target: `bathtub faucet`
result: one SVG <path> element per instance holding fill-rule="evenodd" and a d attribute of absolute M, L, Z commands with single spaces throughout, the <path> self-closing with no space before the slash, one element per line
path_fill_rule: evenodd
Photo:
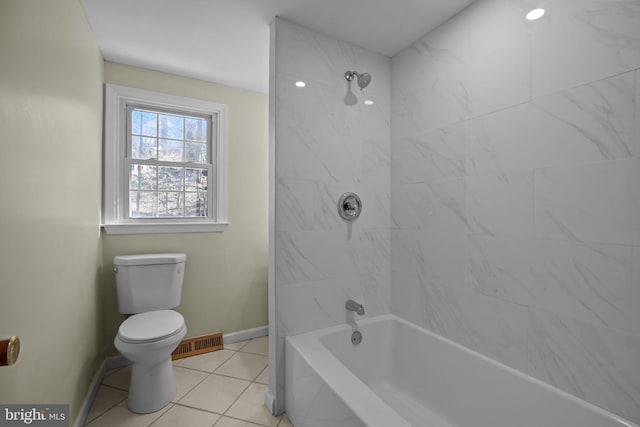
<path fill-rule="evenodd" d="M 352 299 L 348 299 L 345 305 L 346 310 L 355 312 L 359 315 L 364 315 L 365 311 L 363 305 L 358 303 Z"/>

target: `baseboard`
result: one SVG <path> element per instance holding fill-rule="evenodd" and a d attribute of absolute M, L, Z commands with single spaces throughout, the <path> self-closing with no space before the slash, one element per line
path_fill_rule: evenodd
<path fill-rule="evenodd" d="M 264 404 L 267 409 L 271 414 L 271 415 L 276 416 L 281 415 L 276 413 L 275 398 L 273 394 L 272 395 L 271 390 L 267 389 L 264 396 Z"/>
<path fill-rule="evenodd" d="M 89 391 L 82 405 L 81 409 L 75 422 L 74 427 L 81 427 L 85 425 L 86 419 L 92 406 L 106 371 L 106 361 L 103 361 L 100 366 L 93 379 L 90 386 Z"/>
<path fill-rule="evenodd" d="M 89 391 L 74 425 L 74 427 L 82 427 L 85 425 L 86 419 L 93 404 L 101 384 L 107 371 L 113 369 L 129 365 L 131 362 L 119 354 L 118 356 L 108 358 L 103 361 L 94 378 L 91 384 Z"/>
<path fill-rule="evenodd" d="M 122 355 L 116 355 L 118 356 L 113 356 L 106 359 L 105 362 L 105 372 L 114 369 L 130 365 L 132 363 Z"/>
<path fill-rule="evenodd" d="M 223 342 L 228 344 L 243 341 L 268 335 L 268 325 L 258 327 L 225 334 L 223 334 Z"/>

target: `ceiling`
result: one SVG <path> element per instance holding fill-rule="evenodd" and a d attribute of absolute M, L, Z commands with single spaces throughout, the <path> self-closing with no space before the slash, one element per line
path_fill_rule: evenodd
<path fill-rule="evenodd" d="M 269 25 L 276 16 L 391 57 L 474 1 L 472 0 L 82 0 L 87 17 L 105 60 L 146 68 L 266 93 L 268 92 L 269 46 Z"/>

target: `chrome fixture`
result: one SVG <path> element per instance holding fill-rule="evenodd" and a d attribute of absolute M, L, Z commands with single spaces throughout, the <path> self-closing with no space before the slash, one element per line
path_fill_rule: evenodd
<path fill-rule="evenodd" d="M 348 299 L 345 305 L 346 310 L 355 312 L 359 315 L 363 315 L 365 314 L 365 310 L 362 304 L 360 304 L 355 301 L 351 299 Z"/>
<path fill-rule="evenodd" d="M 361 74 L 355 71 L 345 71 L 345 79 L 349 82 L 353 81 L 357 76 L 357 83 L 361 90 L 368 86 L 371 81 L 371 75 L 367 73 L 363 73 Z"/>
<path fill-rule="evenodd" d="M 362 204 L 361 200 L 357 194 L 351 192 L 343 193 L 339 199 L 337 207 L 338 207 L 338 212 L 342 219 L 348 221 L 352 221 L 358 218 L 362 210 Z"/>
<path fill-rule="evenodd" d="M 362 333 L 359 331 L 357 330 L 353 332 L 351 337 L 351 341 L 353 345 L 357 345 L 361 343 L 362 341 Z"/>

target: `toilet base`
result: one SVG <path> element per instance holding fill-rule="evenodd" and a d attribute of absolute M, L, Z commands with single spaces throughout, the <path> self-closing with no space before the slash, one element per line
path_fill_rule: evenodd
<path fill-rule="evenodd" d="M 128 407 L 132 412 L 144 414 L 158 411 L 171 402 L 175 395 L 176 389 L 171 354 L 177 347 L 186 334 L 186 326 L 183 321 L 179 328 L 176 332 L 165 338 L 156 341 L 130 342 L 123 340 L 119 332 L 114 341 L 115 348 L 126 358 L 132 362 L 129 390 Z"/>
<path fill-rule="evenodd" d="M 142 414 L 158 411 L 168 404 L 174 397 L 176 392 L 176 388 L 171 357 L 155 364 L 132 363 L 129 391 L 128 404 L 129 409 L 133 412 Z"/>

